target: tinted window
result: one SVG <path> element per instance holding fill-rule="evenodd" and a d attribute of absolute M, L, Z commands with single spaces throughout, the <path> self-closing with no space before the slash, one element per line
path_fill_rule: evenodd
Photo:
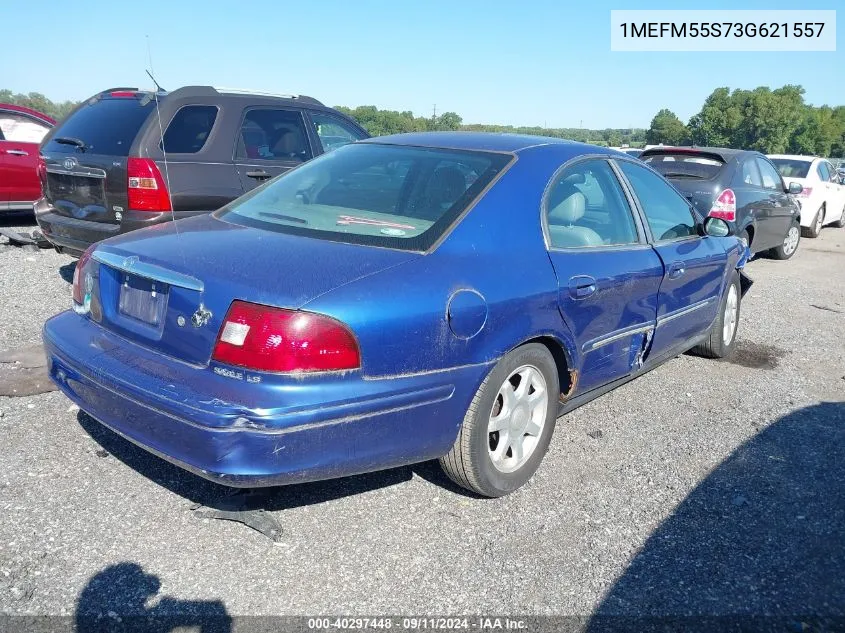
<path fill-rule="evenodd" d="M 218 110 L 216 106 L 196 105 L 191 105 L 180 108 L 166 129 L 163 140 L 164 150 L 169 153 L 195 153 L 200 151 L 205 144 L 216 120 Z"/>
<path fill-rule="evenodd" d="M 558 176 L 549 191 L 545 206 L 549 240 L 550 246 L 560 248 L 628 244 L 637 243 L 638 237 L 630 208 L 614 172 L 605 160 L 590 160 L 580 162 L 565 170 Z"/>
<path fill-rule="evenodd" d="M 822 182 L 826 182 L 830 181 L 830 172 L 828 168 L 826 163 L 822 161 L 817 165 L 817 171 L 819 178 Z"/>
<path fill-rule="evenodd" d="M 623 172 L 630 182 L 643 210 L 655 240 L 671 240 L 696 235 L 696 224 L 688 203 L 673 187 L 649 169 L 627 161 L 619 162 Z"/>
<path fill-rule="evenodd" d="M 411 250 L 425 250 L 434 243 L 513 157 L 504 154 L 382 145 L 366 143 L 343 146 L 259 187 L 222 210 L 219 216 L 230 222 L 281 232 L 331 240 Z"/>
<path fill-rule="evenodd" d="M 751 186 L 762 187 L 762 180 L 761 175 L 755 161 L 750 159 L 742 161 L 740 171 L 740 177 L 743 184 Z"/>
<path fill-rule="evenodd" d="M 301 163 L 312 157 L 302 116 L 299 111 L 275 109 L 252 109 L 247 112 L 242 123 L 237 145 L 237 158 L 253 161 L 268 160 Z"/>
<path fill-rule="evenodd" d="M 724 163 L 721 159 L 714 155 L 708 155 L 685 152 L 669 152 L 641 156 L 641 159 L 667 178 L 691 178 L 710 179 L 715 177 L 720 171 Z"/>
<path fill-rule="evenodd" d="M 777 170 L 766 160 L 759 158 L 755 159 L 760 170 L 763 184 L 763 187 L 767 189 L 782 190 L 783 186 L 781 178 Z"/>
<path fill-rule="evenodd" d="M 57 143 L 56 138 L 65 137 L 78 139 L 86 143 L 86 151 L 90 153 L 118 156 L 127 156 L 131 146 L 141 127 L 151 113 L 155 113 L 155 101 L 146 96 L 141 98 L 127 97 L 101 98 L 83 106 L 58 126 L 46 148 L 49 152 L 75 152 L 78 148 L 73 145 Z"/>
<path fill-rule="evenodd" d="M 315 126 L 317 135 L 320 139 L 324 151 L 327 152 L 349 143 L 365 138 L 365 135 L 350 125 L 334 117 L 320 113 L 312 113 L 311 117 Z"/>
<path fill-rule="evenodd" d="M 9 141 L 27 143 L 40 143 L 49 130 L 49 127 L 29 117 L 14 113 L 0 111 L 0 140 L 4 139 Z"/>
<path fill-rule="evenodd" d="M 786 178 L 807 178 L 811 164 L 809 160 L 774 158 L 770 160 L 775 166 L 781 175 Z"/>

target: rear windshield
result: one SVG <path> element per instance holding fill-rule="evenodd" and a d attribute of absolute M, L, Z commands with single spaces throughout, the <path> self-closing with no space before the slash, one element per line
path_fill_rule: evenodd
<path fill-rule="evenodd" d="M 83 106 L 64 121 L 60 123 L 45 147 L 46 152 L 72 152 L 79 151 L 76 145 L 56 142 L 57 138 L 77 139 L 83 142 L 87 153 L 120 156 L 128 156 L 130 148 L 138 132 L 146 119 L 155 109 L 155 101 L 143 96 L 141 98 L 133 97 L 105 97 Z"/>
<path fill-rule="evenodd" d="M 782 159 L 772 158 L 770 160 L 778 170 L 783 178 L 806 178 L 812 163 L 808 161 L 796 159 Z"/>
<path fill-rule="evenodd" d="M 428 249 L 481 192 L 509 163 L 513 156 L 505 154 L 384 145 L 366 143 L 345 145 L 267 183 L 222 209 L 217 216 L 237 224 L 329 240 L 419 251 Z"/>
<path fill-rule="evenodd" d="M 714 178 L 719 172 L 724 164 L 722 160 L 714 156 L 688 153 L 659 153 L 641 157 L 641 159 L 665 177 L 670 178 L 686 178 L 709 179 Z"/>

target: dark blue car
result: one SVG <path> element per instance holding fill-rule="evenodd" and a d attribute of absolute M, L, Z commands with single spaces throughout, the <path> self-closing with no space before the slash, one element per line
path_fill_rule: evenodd
<path fill-rule="evenodd" d="M 536 471 L 546 451 L 558 416 L 692 348 L 712 358 L 729 354 L 734 347 L 742 295 L 749 282 L 740 274 L 747 253 L 723 219 L 701 217 L 669 183 L 640 161 L 599 147 L 539 137 L 466 133 L 423 133 L 378 138 L 341 147 L 269 182 L 212 214 L 142 230 L 99 243 L 79 260 L 74 281 L 74 308 L 49 320 L 43 328 L 52 378 L 73 401 L 104 425 L 155 454 L 201 476 L 232 486 L 265 486 L 344 476 L 438 458 L 452 480 L 482 495 L 499 496 L 517 489 Z"/>

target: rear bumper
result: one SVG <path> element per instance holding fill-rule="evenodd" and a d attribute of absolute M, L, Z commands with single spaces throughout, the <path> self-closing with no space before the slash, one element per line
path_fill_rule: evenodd
<path fill-rule="evenodd" d="M 341 477 L 442 457 L 450 449 L 473 393 L 489 368 L 485 365 L 417 375 L 373 380 L 352 375 L 327 377 L 290 378 L 286 384 L 248 384 L 217 375 L 208 367 L 189 366 L 132 344 L 109 332 L 90 320 L 67 311 L 47 321 L 43 331 L 50 375 L 59 388 L 86 413 L 139 446 L 193 473 L 228 486 L 247 487 L 268 486 Z"/>
<path fill-rule="evenodd" d="M 57 214 L 54 209 L 43 197 L 34 204 L 36 220 L 44 236 L 58 251 L 78 257 L 91 245 L 108 238 L 139 229 L 163 223 L 172 220 L 172 212 L 152 212 L 124 211 L 121 223 L 95 222 Z M 176 212 L 177 219 L 210 212 L 209 210 L 199 212 Z"/>

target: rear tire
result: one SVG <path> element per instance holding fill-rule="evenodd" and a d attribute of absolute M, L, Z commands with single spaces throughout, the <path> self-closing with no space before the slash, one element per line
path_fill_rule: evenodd
<path fill-rule="evenodd" d="M 740 278 L 739 273 L 735 271 L 730 282 L 726 287 L 724 295 L 721 299 L 719 314 L 712 326 L 705 340 L 691 349 L 692 353 L 708 358 L 725 358 L 734 352 L 740 316 L 741 298 Z"/>
<path fill-rule="evenodd" d="M 440 465 L 451 480 L 462 487 L 487 497 L 499 497 L 514 491 L 526 483 L 537 470 L 548 448 L 557 418 L 560 387 L 555 359 L 543 344 L 529 343 L 513 350 L 501 359 L 481 384 L 468 409 L 457 437 L 450 452 L 440 459 Z"/>
<path fill-rule="evenodd" d="M 826 212 L 825 205 L 822 205 L 815 215 L 811 224 L 809 227 L 802 227 L 801 231 L 803 237 L 813 238 L 817 238 L 820 233 L 823 226 L 825 213 Z"/>
<path fill-rule="evenodd" d="M 777 247 L 773 248 L 770 252 L 775 259 L 782 260 L 789 260 L 797 251 L 800 242 L 801 226 L 795 221 L 787 233 L 782 243 Z"/>

